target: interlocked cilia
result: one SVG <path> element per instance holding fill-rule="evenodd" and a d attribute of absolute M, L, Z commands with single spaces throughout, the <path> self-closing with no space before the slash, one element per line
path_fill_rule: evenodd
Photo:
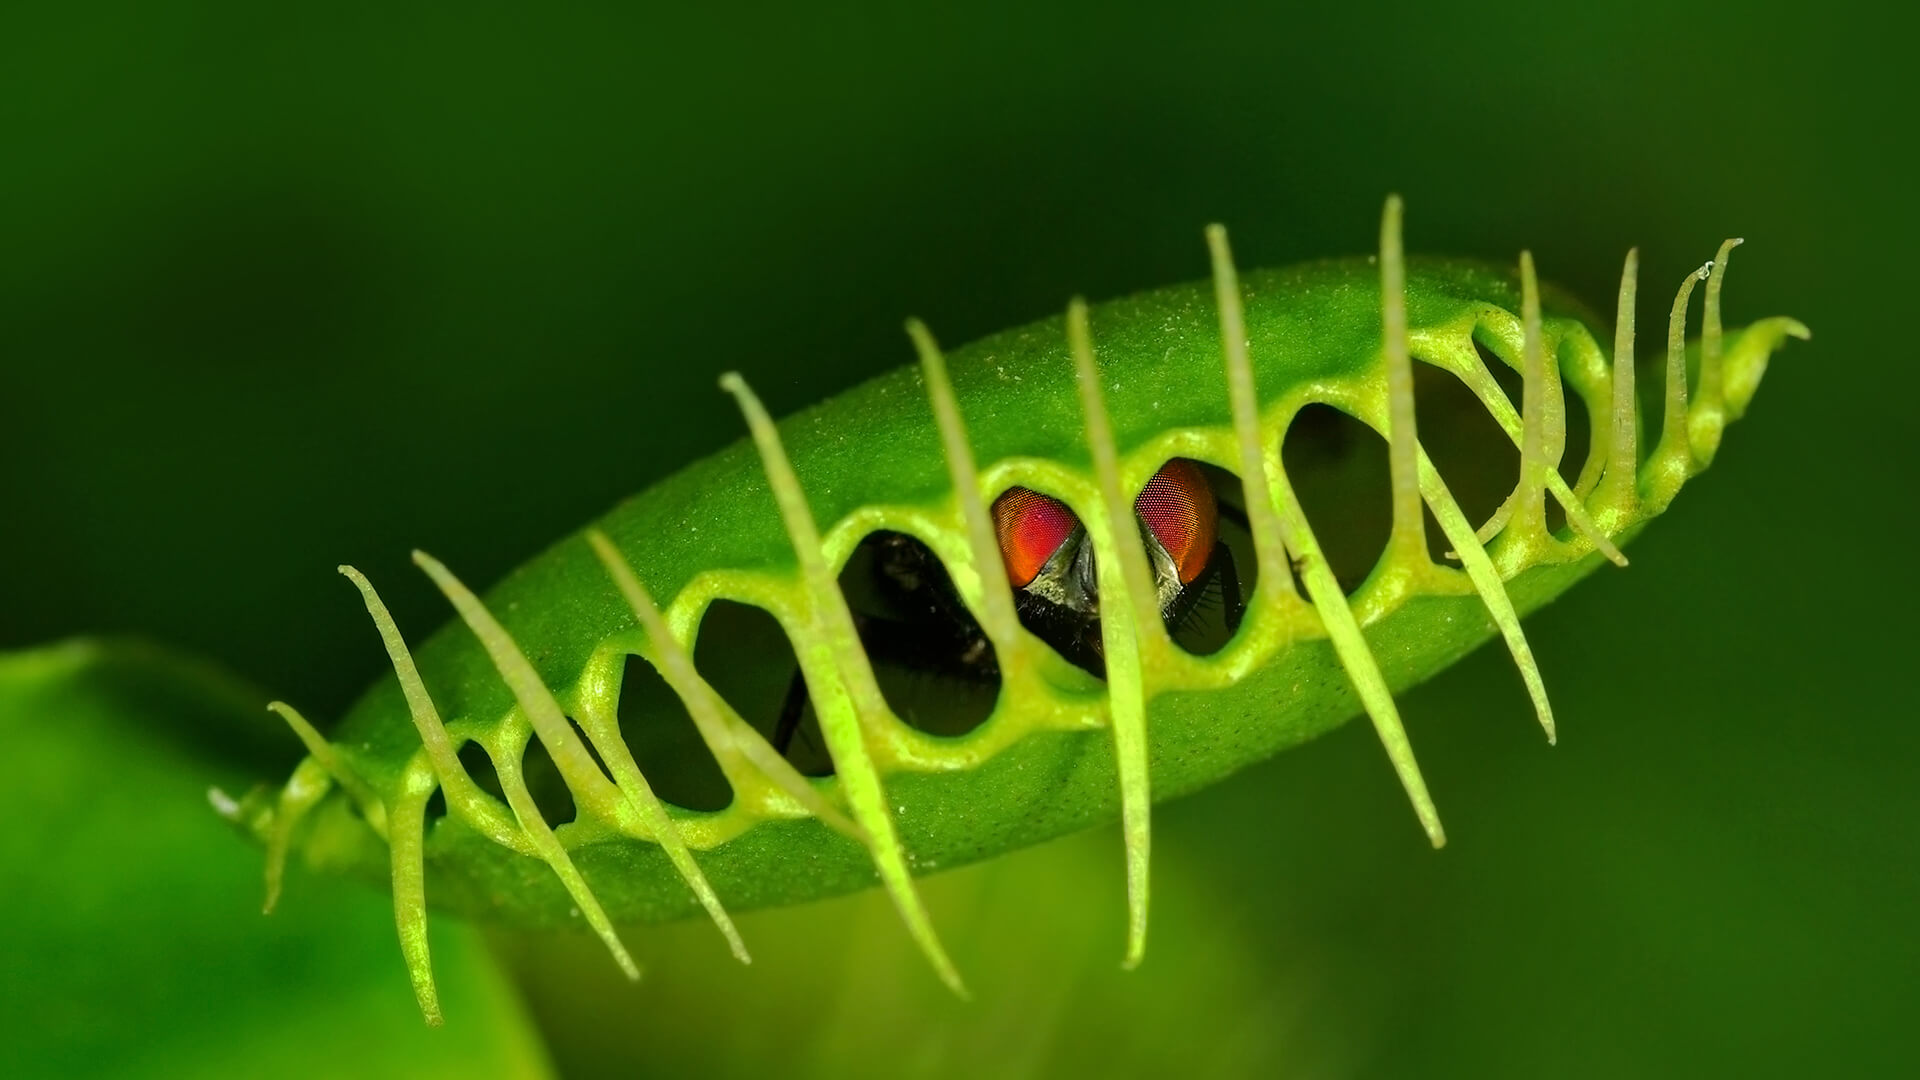
<path fill-rule="evenodd" d="M 326 740 L 289 705 L 273 704 L 310 750 L 279 792 L 216 802 L 266 844 L 269 909 L 292 849 L 313 866 L 390 877 L 402 949 L 425 1016 L 439 1020 L 426 933 L 426 905 L 529 925 L 589 924 L 631 976 L 639 973 L 614 927 L 706 911 L 742 962 L 749 955 L 727 912 L 883 885 L 941 979 L 965 992 L 917 895 L 913 877 L 1114 818 L 1123 823 L 1129 917 L 1124 962 L 1138 963 L 1146 941 L 1151 801 L 1185 793 L 1366 711 L 1433 845 L 1445 839 L 1392 696 L 1499 634 L 1512 654 L 1550 741 L 1555 721 L 1518 619 L 1608 559 L 1715 457 L 1725 424 L 1745 412 L 1775 347 L 1806 328 L 1784 317 L 1723 331 L 1719 293 L 1734 239 L 1682 283 L 1670 312 L 1662 391 L 1642 408 L 1634 364 L 1635 253 L 1627 254 L 1611 358 L 1579 307 L 1539 288 L 1527 253 L 1516 276 L 1484 265 L 1403 257 L 1399 200 L 1387 201 L 1378 256 L 1237 275 L 1222 228 L 1208 228 L 1214 280 L 1118 299 L 984 339 L 945 358 L 924 326 L 908 323 L 921 365 L 887 374 L 775 425 L 738 375 L 720 380 L 742 409 L 752 438 L 668 477 L 522 566 L 480 598 L 428 554 L 413 556 L 461 616 L 411 651 L 369 580 L 347 566 L 390 656 L 394 673 L 373 686 Z M 1000 684 L 990 716 L 963 735 L 935 735 L 902 721 L 883 693 L 836 576 L 866 537 L 882 531 L 913 536 L 936 556 L 992 649 Z M 1257 582 L 1230 642 L 1204 656 L 1180 647 L 1159 620 L 1131 495 L 1174 457 L 1238 475 Z M 987 505 L 1015 485 L 1045 493 L 1073 508 L 1096 551 L 1105 680 L 1069 664 L 1018 622 Z M 1302 408 L 1329 404 L 1387 437 L 1392 516 L 1390 537 L 1364 584 L 1344 596 L 1284 466 L 1281 441 Z M 833 773 L 807 777 L 706 680 L 693 655 L 710 604 L 724 600 L 769 612 L 790 641 Z M 1512 494 L 1484 523 L 1470 521 L 1415 434 L 1414 360 L 1458 380 L 1520 451 Z M 724 809 L 697 812 L 662 802 L 622 736 L 621 685 L 632 656 L 653 667 L 678 698 L 732 792 Z M 551 827 L 528 783 L 529 753 L 544 750 L 577 808 L 576 820 Z M 1574 480 L 1563 477 L 1569 401 L 1584 407 L 1592 445 Z M 1705 280 L 1703 331 L 1690 347 L 1684 336 L 1690 293 Z M 1517 410 L 1484 357 L 1518 370 L 1523 390 Z M 1426 514 L 1452 551 L 1430 554 Z"/>

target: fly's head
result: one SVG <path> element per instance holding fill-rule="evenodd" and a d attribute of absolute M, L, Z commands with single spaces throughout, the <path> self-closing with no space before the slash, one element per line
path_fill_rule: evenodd
<path fill-rule="evenodd" d="M 1021 486 L 1000 494 L 992 506 L 995 531 L 1022 625 L 1073 663 L 1097 675 L 1104 675 L 1097 568 L 1089 533 L 1070 508 L 1053 497 Z M 1179 625 L 1232 557 L 1218 539 L 1219 507 L 1207 474 L 1194 462 L 1177 458 L 1166 462 L 1134 500 L 1134 511 L 1152 573 L 1156 599 L 1163 620 L 1170 629 Z M 1233 623 L 1244 602 L 1236 584 L 1223 583 L 1223 599 Z"/>

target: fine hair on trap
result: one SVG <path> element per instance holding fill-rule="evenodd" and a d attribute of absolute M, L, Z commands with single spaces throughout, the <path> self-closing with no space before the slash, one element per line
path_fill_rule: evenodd
<path fill-rule="evenodd" d="M 365 575 L 340 567 L 360 593 L 393 667 L 325 738 L 290 705 L 272 703 L 309 750 L 281 789 L 214 804 L 265 845 L 269 911 L 292 849 L 325 870 L 390 877 L 402 950 L 424 1016 L 440 1022 L 425 925 L 429 876 L 437 906 L 526 926 L 587 924 L 630 977 L 640 974 L 615 926 L 706 913 L 741 962 L 750 956 L 728 913 L 883 885 L 936 974 L 959 995 L 967 992 L 918 897 L 913 877 L 1119 817 L 1127 872 L 1126 967 L 1145 955 L 1152 800 L 1186 793 L 1366 712 L 1433 846 L 1446 840 L 1393 697 L 1496 635 L 1510 650 L 1549 742 L 1555 719 L 1519 619 L 1619 552 L 1717 453 L 1725 425 L 1745 413 L 1775 348 L 1808 330 L 1787 317 L 1723 329 L 1720 292 L 1734 239 L 1679 285 L 1650 399 L 1642 403 L 1634 360 L 1637 253 L 1627 253 L 1611 356 L 1575 306 L 1539 286 L 1528 252 L 1514 274 L 1478 264 L 1406 258 L 1397 196 L 1384 206 L 1378 256 L 1238 275 L 1221 226 L 1206 229 L 1213 280 L 1065 310 L 1064 318 L 1007 331 L 945 356 L 923 324 L 906 324 L 919 361 L 776 424 L 738 374 L 719 380 L 740 406 L 751 440 L 686 467 L 530 561 L 481 598 L 427 553 L 413 555 L 460 618 L 411 648 Z M 1332 409 L 1386 440 L 1385 538 L 1368 571 L 1343 573 L 1339 522 L 1309 518 L 1281 450 L 1297 416 Z M 1469 395 L 1517 474 L 1471 476 L 1506 493 L 1481 522 L 1469 516 L 1416 434 L 1416 359 L 1422 384 Z M 904 706 L 898 670 L 972 685 L 976 714 L 942 727 Z M 742 617 L 768 628 L 770 662 L 713 659 L 706 621 Z M 1699 339 L 1684 337 L 1691 292 L 1706 282 Z M 1587 430 L 1585 460 L 1565 463 L 1572 414 Z M 1188 621 L 1211 608 L 1219 624 L 1202 643 Z M 1501 365 L 1519 374 L 1517 405 L 1493 373 Z M 700 786 L 675 773 L 677 760 L 706 771 Z"/>

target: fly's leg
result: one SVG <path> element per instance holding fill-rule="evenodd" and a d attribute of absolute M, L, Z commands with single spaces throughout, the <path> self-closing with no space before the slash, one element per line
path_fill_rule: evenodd
<path fill-rule="evenodd" d="M 1225 623 L 1229 632 L 1237 632 L 1246 609 L 1246 598 L 1242 592 L 1237 573 L 1237 568 L 1230 548 L 1223 542 L 1217 542 L 1209 561 L 1209 566 L 1214 569 L 1220 583 Z"/>

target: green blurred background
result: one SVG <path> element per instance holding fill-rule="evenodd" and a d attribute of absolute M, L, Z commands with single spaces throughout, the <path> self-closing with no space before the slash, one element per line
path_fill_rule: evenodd
<path fill-rule="evenodd" d="M 911 358 L 899 321 L 918 313 L 950 344 L 1054 312 L 1073 291 L 1099 298 L 1204 274 L 1203 222 L 1227 221 L 1246 266 L 1367 250 L 1385 192 L 1407 196 L 1410 248 L 1504 260 L 1531 246 L 1547 275 L 1607 308 L 1626 246 L 1643 251 L 1643 341 L 1681 276 L 1731 234 L 1747 237 L 1727 280 L 1729 322 L 1791 313 L 1816 333 L 1782 355 L 1715 466 L 1633 547 L 1630 571 L 1605 571 L 1529 622 L 1564 732 L 1558 750 L 1542 748 L 1508 660 L 1488 649 L 1409 696 L 1404 706 L 1454 843 L 1428 852 L 1366 725 L 1355 725 L 1157 813 L 1155 941 L 1142 971 L 1120 975 L 1120 840 L 1108 829 L 930 880 L 931 899 L 979 1000 L 947 1001 L 874 895 L 745 918 L 758 963 L 739 970 L 703 925 L 630 932 L 651 976 L 632 989 L 582 943 L 503 936 L 498 943 L 565 1075 L 845 1075 L 1755 1076 L 1888 1074 L 1899 1069 L 1920 985 L 1916 694 L 1896 676 L 1915 643 L 1909 443 L 1916 366 L 1888 340 L 1912 301 L 1911 60 L 1897 31 L 1837 4 L 1731 13 L 1478 5 L 1470 12 L 1094 5 L 1078 10 L 660 12 L 177 3 L 8 10 L 0 29 L 0 649 L 82 634 L 140 634 L 216 660 L 317 717 L 336 716 L 385 661 L 337 562 L 365 568 L 412 633 L 442 621 L 445 605 L 405 562 L 416 544 L 484 583 L 631 492 L 739 434 L 715 374 L 739 368 L 782 413 Z M 228 977 L 158 931 L 120 942 L 121 979 L 54 985 L 107 1004 L 140 972 L 195 1001 Z M 388 1051 L 344 1015 L 325 1039 L 291 1023 L 270 1028 L 321 1076 Z M 0 897 L 0 923 L 110 941 L 114 908 L 39 921 L 60 883 Z M 16 785 L 4 805 L 16 836 L 66 836 L 68 799 Z M 246 873 L 227 897 L 149 884 L 150 903 L 229 904 L 235 938 L 261 933 Z M 366 952 L 400 1010 L 409 1007 L 391 930 L 357 915 Z M 175 867 L 258 865 L 207 813 L 209 831 Z M 131 872 L 112 846 L 141 842 L 134 814 L 124 828 L 78 833 L 100 875 Z M 102 1010 L 100 1039 L 134 1043 L 163 1022 L 139 1003 Z M 293 749 L 261 713 L 247 761 L 271 776 Z M 42 699 L 0 717 L 47 732 L 83 729 Z M 171 709 L 144 714 L 163 749 L 199 722 Z M 9 958 L 12 1011 L 46 975 Z M 27 1076 L 60 1070 L 10 1035 Z M 182 1051 L 169 1071 L 241 1069 Z"/>

